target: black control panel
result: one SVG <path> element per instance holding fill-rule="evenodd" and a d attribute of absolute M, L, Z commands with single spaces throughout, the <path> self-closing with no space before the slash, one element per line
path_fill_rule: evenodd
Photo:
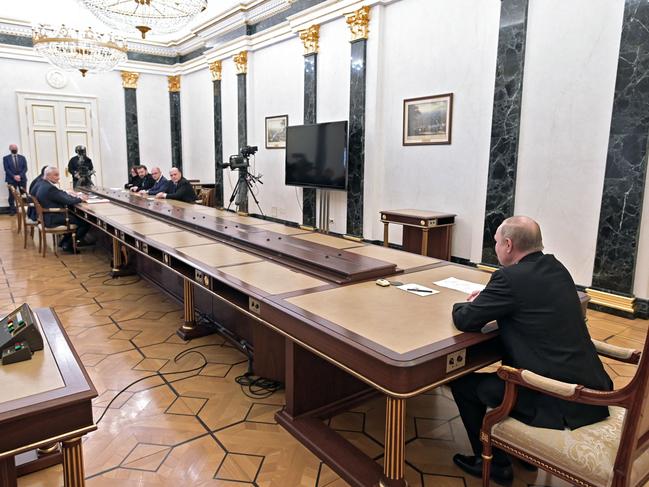
<path fill-rule="evenodd" d="M 0 321 L 0 351 L 3 365 L 20 361 L 30 359 L 33 353 L 44 348 L 43 341 L 41 334 L 32 311 L 27 304 L 23 305 L 6 316 Z"/>

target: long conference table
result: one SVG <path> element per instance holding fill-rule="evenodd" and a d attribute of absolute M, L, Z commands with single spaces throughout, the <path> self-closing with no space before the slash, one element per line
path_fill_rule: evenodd
<path fill-rule="evenodd" d="M 255 374 L 278 379 L 285 383 L 286 407 L 275 416 L 278 422 L 353 486 L 405 486 L 405 400 L 495 362 L 501 357 L 496 333 L 462 333 L 455 328 L 450 315 L 453 303 L 466 300 L 466 294 L 432 284 L 450 277 L 486 284 L 490 274 L 474 268 L 339 237 L 209 207 L 142 197 L 125 191 L 93 188 L 90 192 L 110 202 L 78 204 L 73 211 L 110 237 L 113 247 L 113 267 L 119 267 L 124 246 L 138 256 L 138 269 L 167 290 L 182 283 L 177 294 L 185 301 L 185 322 L 178 334 L 187 339 L 210 332 L 196 325 L 195 308 L 205 308 L 226 328 L 246 338 L 254 350 Z M 384 461 L 383 468 L 327 425 L 323 420 L 358 404 L 379 393 L 386 397 Z M 436 289 L 440 293 L 423 297 L 391 286 L 382 288 L 374 283 L 379 276 Z"/>

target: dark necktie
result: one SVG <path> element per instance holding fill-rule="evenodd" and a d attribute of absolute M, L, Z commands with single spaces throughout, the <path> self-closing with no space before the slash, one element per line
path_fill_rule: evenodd
<path fill-rule="evenodd" d="M 14 153 L 13 158 L 14 171 L 17 173 L 18 171 L 17 157 Z"/>

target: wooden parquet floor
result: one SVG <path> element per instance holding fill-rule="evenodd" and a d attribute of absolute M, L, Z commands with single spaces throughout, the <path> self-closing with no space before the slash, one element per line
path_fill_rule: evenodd
<path fill-rule="evenodd" d="M 87 249 L 80 255 L 38 256 L 33 245 L 23 251 L 21 238 L 15 234 L 15 220 L 3 215 L 0 220 L 0 313 L 9 312 L 24 301 L 35 307 L 54 307 L 100 394 L 94 403 L 95 422 L 112 401 L 97 430 L 84 440 L 84 458 L 88 486 L 151 487 L 203 486 L 238 487 L 249 485 L 268 487 L 341 487 L 348 485 L 274 422 L 274 413 L 282 407 L 285 400 L 281 391 L 266 399 L 248 398 L 234 379 L 246 370 L 246 357 L 216 335 L 185 343 L 174 334 L 182 317 L 182 306 L 145 281 L 130 277 L 115 281 L 108 278 L 109 256 L 98 250 Z M 407 478 L 410 486 L 441 487 L 479 487 L 479 480 L 465 477 L 450 461 L 454 453 L 471 451 L 449 390 L 443 387 L 407 402 Z M 331 419 L 331 426 L 378 461 L 382 460 L 384 400 L 378 399 Z M 589 311 L 589 326 L 593 337 L 619 345 L 642 348 L 648 322 L 634 321 Z M 19 487 L 58 487 L 63 484 L 60 465 L 19 479 Z M 526 472 L 516 465 L 514 487 L 568 485 L 546 474 Z M 607 361 L 606 368 L 618 387 L 630 381 L 635 368 Z M 197 353 L 189 353 L 174 363 L 175 356 L 194 347 L 204 355 L 209 364 L 196 375 L 192 373 L 161 376 L 157 373 L 184 371 L 199 366 L 203 360 Z M 137 379 L 142 380 L 115 399 L 118 391 Z"/>

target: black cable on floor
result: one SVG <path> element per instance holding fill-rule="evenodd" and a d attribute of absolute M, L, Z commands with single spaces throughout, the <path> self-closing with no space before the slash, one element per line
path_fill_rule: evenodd
<path fill-rule="evenodd" d="M 235 380 L 241 387 L 242 392 L 248 397 L 254 399 L 265 399 L 272 396 L 274 393 L 283 388 L 283 386 L 281 382 L 261 377 L 254 376 L 250 373 L 246 373 L 235 378 Z"/>
<path fill-rule="evenodd" d="M 164 373 L 160 372 L 143 377 L 132 382 L 122 389 L 115 395 L 104 409 L 96 424 L 99 424 L 107 412 L 114 401 L 131 387 L 136 384 L 147 379 L 171 375 L 186 374 L 192 372 L 196 372 L 196 373 L 185 378 L 197 376 L 208 364 L 207 358 L 201 353 L 196 351 L 195 349 L 204 347 L 208 345 L 200 345 L 202 346 L 193 347 L 177 354 L 173 359 L 175 364 L 180 359 L 190 353 L 198 353 L 203 359 L 203 363 L 201 366 L 183 371 L 169 372 Z"/>

